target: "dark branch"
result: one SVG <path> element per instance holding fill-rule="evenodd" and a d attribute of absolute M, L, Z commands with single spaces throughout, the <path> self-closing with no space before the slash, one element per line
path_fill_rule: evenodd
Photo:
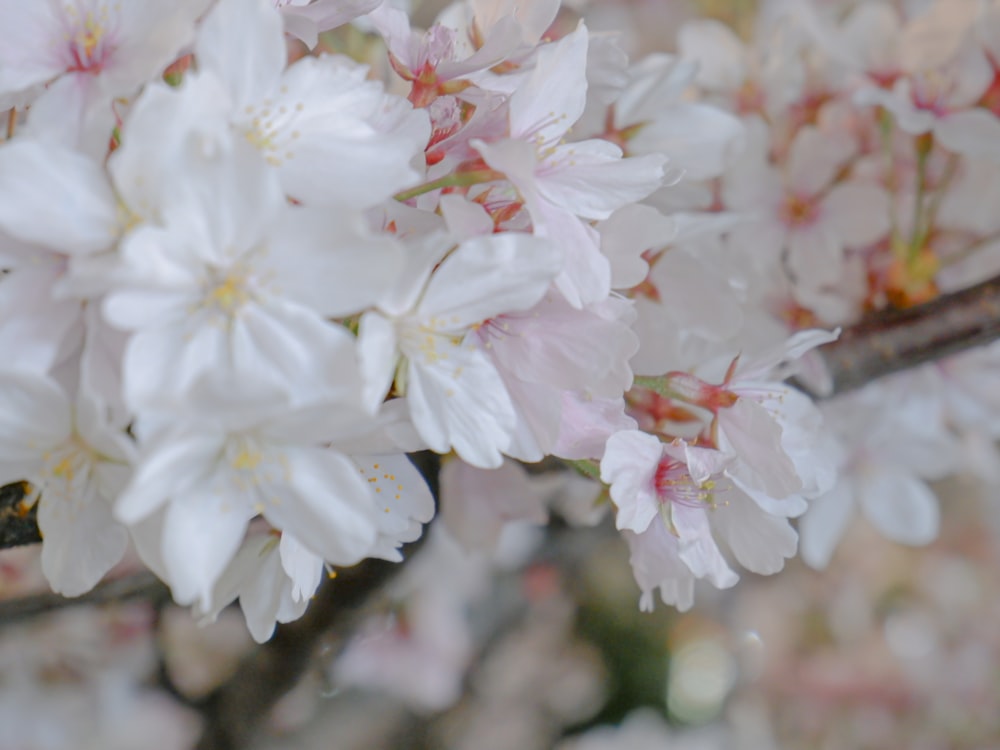
<path fill-rule="evenodd" d="M 882 377 L 989 343 L 1000 337 L 1000 276 L 971 287 L 905 310 L 889 310 L 875 314 L 843 332 L 839 340 L 821 347 L 820 352 L 833 378 L 833 395 L 855 389 Z"/>
<path fill-rule="evenodd" d="M 53 593 L 42 593 L 0 602 L 0 626 L 11 624 L 59 609 L 82 605 L 89 605 L 134 599 L 141 599 L 155 603 L 169 598 L 169 588 L 149 571 L 143 571 L 131 575 L 102 582 L 89 592 L 79 597 L 69 598 Z"/>
<path fill-rule="evenodd" d="M 27 485 L 23 481 L 0 487 L 0 549 L 32 544 L 42 540 L 37 525 L 37 514 L 36 505 L 29 508 L 25 504 Z"/>

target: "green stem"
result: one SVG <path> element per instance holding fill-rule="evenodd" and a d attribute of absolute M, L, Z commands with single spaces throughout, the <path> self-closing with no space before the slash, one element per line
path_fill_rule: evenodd
<path fill-rule="evenodd" d="M 465 187 L 501 179 L 505 176 L 501 172 L 487 169 L 450 174 L 436 180 L 431 181 L 397 193 L 394 197 L 397 201 L 403 202 L 432 191 L 447 187 Z"/>
<path fill-rule="evenodd" d="M 581 474 L 594 480 L 601 481 L 599 464 L 596 461 L 588 459 L 582 459 L 580 460 L 569 460 L 566 462 Z"/>
<path fill-rule="evenodd" d="M 633 382 L 633 386 L 643 388 L 654 391 L 659 395 L 668 398 L 686 403 L 691 403 L 683 395 L 674 390 L 669 387 L 667 378 L 664 376 L 635 376 Z"/>
<path fill-rule="evenodd" d="M 907 263 L 912 264 L 917 258 L 926 240 L 927 232 L 924 225 L 926 217 L 924 207 L 927 183 L 927 163 L 932 147 L 918 141 L 917 152 L 917 187 L 915 199 L 913 225 L 909 244 L 907 250 Z"/>

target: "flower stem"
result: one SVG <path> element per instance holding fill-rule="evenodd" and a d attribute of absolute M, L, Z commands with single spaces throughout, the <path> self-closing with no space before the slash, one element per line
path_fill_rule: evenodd
<path fill-rule="evenodd" d="M 465 187 L 497 180 L 503 178 L 503 174 L 494 170 L 487 169 L 455 173 L 450 174 L 436 180 L 431 181 L 397 193 L 394 197 L 397 201 L 403 202 L 432 191 L 447 187 Z"/>

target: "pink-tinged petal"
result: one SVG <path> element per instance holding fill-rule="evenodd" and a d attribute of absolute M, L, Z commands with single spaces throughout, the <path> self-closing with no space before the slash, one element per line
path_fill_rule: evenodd
<path fill-rule="evenodd" d="M 351 565 L 365 557 L 376 540 L 376 508 L 373 502 L 373 493 L 353 462 L 341 454 L 321 448 L 296 448 L 284 450 L 285 477 L 274 477 L 262 487 L 269 496 L 263 508 L 264 517 L 275 527 L 292 533 L 300 543 L 315 554 L 337 565 Z"/>
<path fill-rule="evenodd" d="M 63 498 L 58 495 L 42 497 L 39 502 L 38 519 L 39 529 L 44 539 L 41 557 L 43 571 L 53 590 L 64 596 L 78 596 L 90 590 L 121 558 L 128 544 L 128 535 L 124 527 L 114 521 L 108 500 L 92 490 L 79 497 Z"/>
<path fill-rule="evenodd" d="M 665 216 L 653 207 L 641 204 L 633 204 L 621 208 L 596 227 L 601 239 L 601 251 L 608 259 L 611 265 L 611 286 L 615 289 L 628 289 L 642 282 L 648 274 L 649 265 L 641 256 L 648 249 L 662 247 L 675 238 L 678 228 L 672 217 Z"/>
<path fill-rule="evenodd" d="M 253 513 L 232 491 L 221 491 L 207 482 L 203 485 L 190 488 L 183 496 L 173 498 L 166 511 L 163 528 L 162 553 L 167 576 L 175 601 L 181 604 L 192 604 L 197 602 L 203 610 L 211 609 L 213 587 L 239 548 Z"/>
<path fill-rule="evenodd" d="M 801 490 L 801 483 L 795 471 L 795 467 L 781 446 L 781 426 L 764 406 L 748 398 L 739 398 L 732 407 L 721 409 L 718 416 L 723 449 L 734 451 L 741 461 L 730 469 L 741 481 L 776 498 L 784 498 Z"/>
<path fill-rule="evenodd" d="M 934 135 L 943 146 L 956 153 L 972 157 L 985 157 L 995 162 L 1000 160 L 1000 119 L 987 109 L 975 108 L 951 113 L 940 119 L 934 129 Z"/>
<path fill-rule="evenodd" d="M 784 568 L 785 560 L 794 556 L 796 552 L 798 536 L 786 518 L 775 516 L 764 511 L 751 499 L 739 491 L 725 492 L 726 505 L 712 511 L 711 516 L 713 527 L 728 546 L 739 563 L 753 572 L 763 575 L 771 575 Z"/>
<path fill-rule="evenodd" d="M 842 276 L 844 264 L 844 249 L 843 242 L 835 228 L 823 220 L 821 223 L 789 232 L 787 241 L 788 249 L 788 265 L 794 276 L 795 284 L 809 288 L 816 288 L 836 284 Z"/>
<path fill-rule="evenodd" d="M 693 480 L 699 484 L 703 483 L 720 474 L 731 464 L 733 457 L 715 449 L 692 446 L 683 440 L 679 446 L 675 439 L 675 443 L 664 446 L 664 451 L 678 459 L 684 461 Z"/>
<path fill-rule="evenodd" d="M 627 361 L 638 349 L 638 341 L 625 322 L 607 319 L 591 311 L 573 308 L 557 293 L 549 293 L 541 302 L 522 314 L 502 315 L 479 329 L 479 334 L 493 354 L 499 364 L 523 381 L 553 385 L 565 390 L 588 391 L 592 396 L 612 398 L 620 395 L 632 385 L 631 372 L 619 372 L 619 365 Z"/>
<path fill-rule="evenodd" d="M 743 306 L 726 276 L 679 248 L 673 248 L 660 257 L 651 274 L 651 279 L 655 284 L 664 308 L 668 311 L 672 324 L 688 335 L 695 335 L 714 341 L 723 341 L 736 334 L 743 322 Z"/>
<path fill-rule="evenodd" d="M 831 491 L 811 501 L 808 510 L 798 522 L 800 541 L 800 553 L 804 562 L 811 567 L 818 570 L 826 569 L 838 544 L 854 515 L 856 505 L 854 495 L 856 490 L 850 478 L 844 477 L 835 485 Z"/>
<path fill-rule="evenodd" d="M 338 27 L 360 16 L 370 12 L 382 3 L 382 0 L 317 0 L 308 5 L 285 5 L 281 8 L 286 33 L 297 37 L 311 49 L 317 45 L 319 33 Z"/>
<path fill-rule="evenodd" d="M 116 202 L 103 169 L 98 163 L 81 154 L 55 144 L 23 139 L 19 139 L 0 146 L 0 229 L 21 240 L 67 254 L 91 253 L 111 248 L 118 236 L 119 224 Z"/>
<path fill-rule="evenodd" d="M 940 523 L 940 511 L 937 498 L 927 484 L 909 472 L 890 466 L 871 467 L 871 469 L 858 477 L 858 498 L 865 515 L 881 534 L 892 541 L 910 545 L 924 545 L 934 540 L 938 534 Z"/>
<path fill-rule="evenodd" d="M 407 394 L 414 425 L 432 450 L 444 454 L 452 447 L 468 463 L 481 468 L 497 468 L 502 462 L 501 452 L 507 448 L 517 418 L 502 380 L 493 365 L 477 347 L 455 344 L 445 337 L 435 336 L 435 352 L 433 357 L 422 357 L 419 351 L 405 351 L 410 358 L 407 381 Z"/>
<path fill-rule="evenodd" d="M 672 504 L 670 508 L 672 523 L 679 536 L 679 556 L 696 578 L 706 578 L 716 587 L 721 589 L 733 586 L 738 580 L 738 575 L 731 570 L 721 553 L 712 535 L 706 508 Z"/>
<path fill-rule="evenodd" d="M 889 197 L 885 190 L 879 186 L 856 183 L 840 183 L 833 187 L 822 205 L 824 220 L 832 226 L 847 247 L 852 248 L 864 247 L 880 240 L 887 234 L 890 228 L 890 204 Z"/>
<path fill-rule="evenodd" d="M 587 95 L 586 65 L 588 42 L 588 29 L 581 23 L 577 30 L 556 41 L 539 48 L 534 69 L 528 78 L 513 94 L 510 101 L 510 130 L 512 137 L 529 141 L 537 139 L 540 144 L 546 145 L 558 141 L 583 113 Z"/>
<path fill-rule="evenodd" d="M 735 380 L 761 393 L 778 390 L 785 390 L 784 386 L 761 383 L 759 387 L 754 385 L 752 381 L 771 381 L 779 379 L 774 377 L 775 373 L 820 346 L 838 339 L 840 332 L 839 327 L 833 331 L 827 331 L 820 329 L 809 329 L 798 331 L 779 344 L 769 348 L 754 356 L 741 358 L 736 369 Z"/>
<path fill-rule="evenodd" d="M 637 533 L 643 533 L 660 513 L 661 503 L 657 495 L 654 478 L 662 453 L 661 443 L 656 437 L 636 430 L 616 432 L 607 441 L 601 464 L 601 480 L 610 486 L 611 497 L 618 509 L 616 516 L 616 527 L 621 530 L 627 529 Z"/>
<path fill-rule="evenodd" d="M 685 23 L 678 33 L 678 47 L 683 58 L 694 62 L 698 65 L 697 82 L 710 89 L 725 91 L 734 91 L 741 86 L 747 74 L 744 45 L 732 30 L 720 22 L 713 20 L 698 20 Z"/>
<path fill-rule="evenodd" d="M 115 31 L 115 51 L 99 75 L 105 88 L 114 96 L 130 96 L 141 85 L 158 75 L 181 54 L 194 38 L 196 21 L 211 4 L 211 0 L 132 0 L 111 6 L 118 12 L 118 27 Z"/>
<path fill-rule="evenodd" d="M 494 227 L 493 221 L 489 214 L 481 204 L 470 201 L 458 194 L 448 194 L 440 196 L 439 209 L 450 233 L 461 241 L 467 239 L 478 236 L 484 236 L 493 233 Z"/>
<path fill-rule="evenodd" d="M 562 414 L 562 396 L 564 392 L 557 388 L 546 384 L 530 383 L 520 379 L 501 368 L 500 371 L 516 412 L 517 422 L 508 447 L 505 451 L 506 455 L 528 463 L 540 461 L 547 455 L 553 452 L 558 436 Z"/>
<path fill-rule="evenodd" d="M 549 238 L 564 255 L 561 269 L 553 283 L 571 306 L 580 308 L 590 304 L 597 304 L 607 299 L 611 289 L 611 273 L 610 262 L 600 251 L 600 237 L 593 227 L 570 212 L 546 202 L 540 202 L 532 212 L 536 236 Z"/>
<path fill-rule="evenodd" d="M 507 233 L 466 240 L 450 255 L 433 274 L 417 310 L 418 318 L 429 322 L 433 331 L 460 331 L 502 313 L 530 308 L 542 298 L 562 264 L 561 254 L 550 242 L 524 234 Z"/>
<path fill-rule="evenodd" d="M 654 608 L 654 591 L 659 588 L 662 601 L 667 605 L 676 606 L 680 612 L 688 611 L 693 603 L 693 590 L 694 576 L 679 556 L 679 547 L 677 538 L 670 534 L 663 523 L 653 523 L 642 535 L 627 531 L 621 533 L 630 548 L 630 561 L 635 579 L 641 590 L 640 610 L 652 612 Z"/>
<path fill-rule="evenodd" d="M 282 19 L 271 0 L 220 0 L 200 25 L 195 50 L 200 70 L 209 71 L 224 81 L 235 108 L 242 110 L 245 106 L 258 104 L 278 91 L 287 56 Z"/>
<path fill-rule="evenodd" d="M 788 160 L 787 184 L 789 189 L 802 196 L 814 196 L 829 184 L 845 161 L 850 158 L 854 149 L 853 142 L 849 137 L 823 132 L 811 125 L 800 131 L 792 145 Z"/>
<path fill-rule="evenodd" d="M 739 119 L 715 107 L 696 103 L 683 103 L 668 108 L 656 119 L 643 126 L 633 138 L 629 139 L 627 147 L 630 154 L 664 153 L 667 157 L 667 163 L 673 169 L 682 169 L 686 178 L 697 180 L 720 176 L 729 161 L 730 151 L 737 146 L 744 129 Z"/>
<path fill-rule="evenodd" d="M 494 551 L 502 530 L 508 522 L 524 521 L 539 525 L 546 523 L 548 519 L 544 495 L 531 486 L 526 470 L 514 462 L 506 461 L 496 470 L 477 469 L 457 459 L 446 463 L 441 472 L 441 517 L 448 529 L 467 551 L 489 554 Z"/>
<path fill-rule="evenodd" d="M 582 218 L 602 220 L 608 218 L 617 209 L 645 198 L 662 185 L 666 157 L 660 154 L 622 158 L 620 148 L 600 138 L 558 146 L 545 157 L 536 176 L 538 194 L 549 202 Z"/>
<path fill-rule="evenodd" d="M 636 429 L 636 421 L 625 413 L 624 399 L 593 399 L 577 393 L 565 392 L 562 397 L 561 421 L 558 439 L 550 452 L 558 457 L 572 460 L 585 459 L 600 459 L 604 455 L 606 443 L 610 436 L 619 431 Z"/>

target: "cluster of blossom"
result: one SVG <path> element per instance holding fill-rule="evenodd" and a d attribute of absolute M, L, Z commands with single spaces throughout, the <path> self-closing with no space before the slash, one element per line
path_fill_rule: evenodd
<path fill-rule="evenodd" d="M 992 277 L 1000 271 L 1000 223 L 992 206 L 1000 193 L 1000 3 L 975 0 L 908 2 L 775 2 L 761 3 L 754 38 L 746 43 L 722 23 L 701 19 L 687 24 L 678 33 L 679 55 L 699 66 L 695 79 L 701 96 L 738 116 L 746 127 L 746 140 L 721 177 L 690 198 L 693 206 L 743 218 L 710 247 L 725 280 L 751 303 L 758 337 L 769 328 L 829 327 L 857 322 L 866 314 L 889 307 L 908 307 Z M 1000 463 L 992 443 L 1000 434 L 994 383 L 999 350 L 994 347 L 954 358 L 826 402 L 821 409 L 840 445 L 836 485 L 817 497 L 800 524 L 802 555 L 810 565 L 825 567 L 857 505 L 884 536 L 900 543 L 923 544 L 936 537 L 939 521 L 938 503 L 926 482 L 966 469 L 993 480 L 1000 476 Z M 822 373 L 812 374 L 815 386 L 822 389 Z"/>
<path fill-rule="evenodd" d="M 938 235 L 988 235 L 989 211 L 970 212 L 956 192 L 978 189 L 990 135 L 989 91 L 947 99 L 973 75 L 956 61 L 978 51 L 987 64 L 993 9 L 972 1 L 927 70 L 906 68 L 947 2 L 910 21 L 878 3 L 863 4 L 845 21 L 767 5 L 758 47 L 747 48 L 723 26 L 700 21 L 681 29 L 679 57 L 656 53 L 631 64 L 614 40 L 560 14 L 559 1 L 464 0 L 446 8 L 428 31 L 413 30 L 406 12 L 374 1 L 146 0 L 130 3 L 0 4 L 0 109 L 8 110 L 8 140 L 0 146 L 0 341 L 14 360 L 0 369 L 0 481 L 29 481 L 43 537 L 43 569 L 54 590 L 72 596 L 90 589 L 132 544 L 180 602 L 210 616 L 238 597 L 255 639 L 302 614 L 328 568 L 377 557 L 395 561 L 435 513 L 432 495 L 405 453 L 426 448 L 446 456 L 442 515 L 466 546 L 489 549 L 504 519 L 545 520 L 549 507 L 503 491 L 513 464 L 555 456 L 606 482 L 642 595 L 690 607 L 696 579 L 724 588 L 738 580 L 732 560 L 757 573 L 774 574 L 797 549 L 792 519 L 820 500 L 811 557 L 823 560 L 854 487 L 874 519 L 904 542 L 927 539 L 937 513 L 926 487 L 906 472 L 909 441 L 854 443 L 857 457 L 837 445 L 812 400 L 781 382 L 794 370 L 822 381 L 807 352 L 837 335 L 824 331 L 882 303 L 921 300 L 937 283 Z M 373 81 L 366 65 L 338 55 L 301 54 L 323 32 L 362 14 L 387 47 L 392 81 Z M 918 445 L 922 475 L 954 467 L 951 422 L 927 420 L 920 407 L 879 405 L 878 428 L 901 423 Z M 864 84 L 850 22 L 869 29 L 871 12 L 900 44 L 891 82 L 879 57 Z M 857 479 L 859 467 L 876 464 L 884 473 Z M 890 46 L 868 34 L 871 57 Z"/>

